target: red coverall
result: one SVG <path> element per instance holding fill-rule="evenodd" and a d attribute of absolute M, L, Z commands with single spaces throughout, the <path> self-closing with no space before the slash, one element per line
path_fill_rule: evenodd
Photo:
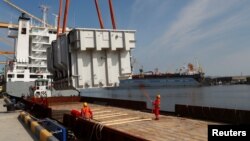
<path fill-rule="evenodd" d="M 155 117 L 155 120 L 159 120 L 160 110 L 160 98 L 156 98 L 156 99 L 153 103 L 154 107 L 153 111 L 155 115 L 156 119 Z"/>
<path fill-rule="evenodd" d="M 83 107 L 81 110 L 81 116 L 85 119 L 93 119 L 93 114 L 90 108 L 87 106 L 88 107 Z"/>

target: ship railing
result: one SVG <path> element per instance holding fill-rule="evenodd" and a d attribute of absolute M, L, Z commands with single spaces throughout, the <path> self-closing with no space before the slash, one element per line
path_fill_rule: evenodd
<path fill-rule="evenodd" d="M 24 73 L 24 70 L 16 70 L 17 73 Z"/>
<path fill-rule="evenodd" d="M 42 45 L 40 46 L 34 46 L 33 45 L 32 50 L 37 49 L 35 50 L 45 49 Z"/>

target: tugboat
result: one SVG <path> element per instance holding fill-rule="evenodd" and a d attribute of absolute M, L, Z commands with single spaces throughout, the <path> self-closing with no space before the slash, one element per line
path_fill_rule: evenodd
<path fill-rule="evenodd" d="M 39 98 L 42 97 L 51 97 L 52 88 L 50 84 L 49 80 L 45 79 L 39 79 L 35 80 L 35 85 L 32 87 L 31 85 L 30 90 L 31 97 L 35 97 Z"/>

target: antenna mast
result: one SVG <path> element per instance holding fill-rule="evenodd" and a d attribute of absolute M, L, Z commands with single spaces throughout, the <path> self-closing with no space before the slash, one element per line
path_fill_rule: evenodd
<path fill-rule="evenodd" d="M 58 14 L 54 14 L 54 13 L 51 15 L 55 16 L 55 20 L 54 23 L 55 25 L 53 26 L 57 27 L 58 18 Z"/>
<path fill-rule="evenodd" d="M 4 2 L 11 6 L 12 7 L 13 7 L 22 13 L 24 13 L 28 15 L 30 17 L 37 21 L 47 25 L 49 27 L 53 27 L 47 23 L 43 23 L 45 22 L 41 19 L 35 16 L 28 12 L 23 9 L 22 9 L 9 1 L 10 0 L 4 0 Z"/>
<path fill-rule="evenodd" d="M 43 26 L 46 27 L 47 19 L 47 15 L 49 7 L 45 5 L 41 5 L 40 8 L 42 9 L 43 15 Z"/>

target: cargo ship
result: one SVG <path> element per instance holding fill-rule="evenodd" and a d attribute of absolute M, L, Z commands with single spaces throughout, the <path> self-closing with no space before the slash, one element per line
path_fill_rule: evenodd
<path fill-rule="evenodd" d="M 52 78 L 52 73 L 48 72 L 47 67 L 46 48 L 51 47 L 51 42 L 56 39 L 56 30 L 52 28 L 37 26 L 32 25 L 29 18 L 26 14 L 22 14 L 18 20 L 18 27 L 12 28 L 14 27 L 9 27 L 8 37 L 14 39 L 15 43 L 15 52 L 13 60 L 8 59 L 5 68 L 5 82 L 6 92 L 11 95 L 20 97 L 22 95 L 30 95 L 31 87 L 35 86 L 35 81 L 38 79 L 45 79 L 51 82 Z M 50 95 L 49 88 L 42 93 L 46 93 Z"/>
<path fill-rule="evenodd" d="M 193 64 L 189 63 L 188 65 L 181 68 L 178 73 L 159 73 L 158 71 L 152 72 L 154 71 L 149 71 L 145 73 L 144 74 L 142 69 L 140 69 L 140 74 L 138 74 L 132 75 L 132 79 L 129 79 L 120 81 L 120 86 L 123 87 L 165 87 L 192 86 L 201 86 L 204 79 L 204 73 L 199 64 L 195 69 Z"/>
<path fill-rule="evenodd" d="M 45 25 L 43 26 L 37 26 L 32 24 L 29 17 L 23 13 L 18 20 L 18 27 L 9 27 L 8 37 L 14 39 L 15 43 L 15 50 L 14 59 L 8 60 L 5 66 L 5 83 L 4 85 L 6 93 L 12 96 L 20 97 L 22 96 L 51 97 L 49 96 L 67 95 L 71 95 L 78 93 L 74 91 L 69 92 L 57 91 L 52 88 L 52 84 L 53 78 L 52 74 L 48 71 L 47 66 L 47 56 L 46 49 L 51 47 L 52 41 L 56 39 L 57 31 L 56 27 L 49 27 Z"/>

